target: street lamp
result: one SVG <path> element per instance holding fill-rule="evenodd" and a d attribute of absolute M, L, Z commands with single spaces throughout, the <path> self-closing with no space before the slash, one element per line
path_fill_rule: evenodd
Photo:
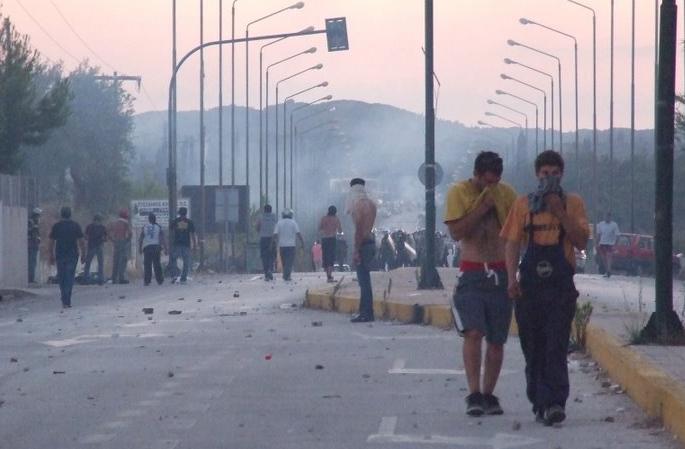
<path fill-rule="evenodd" d="M 575 0 L 567 0 L 571 3 L 590 11 L 592 15 L 593 43 L 593 165 L 592 211 L 592 216 L 593 222 L 597 222 L 598 217 L 597 210 L 597 191 L 598 187 L 597 180 L 597 105 L 597 72 L 596 39 L 596 11 L 592 8 Z"/>
<path fill-rule="evenodd" d="M 521 111 L 498 102 L 488 99 L 487 102 L 489 105 L 493 105 L 498 106 L 520 115 L 524 118 L 525 127 L 525 131 L 523 145 L 523 149 L 527 154 L 528 120 L 528 115 Z M 519 152 L 521 146 L 519 141 L 516 146 L 514 152 L 516 163 L 515 161 L 517 174 L 520 173 L 520 163 L 521 155 Z"/>
<path fill-rule="evenodd" d="M 519 22 L 524 25 L 535 25 L 553 32 L 573 40 L 574 44 L 575 72 L 575 125 L 576 129 L 575 134 L 575 143 L 576 169 L 578 178 L 577 182 L 579 182 L 579 135 L 578 112 L 578 45 L 576 37 L 572 35 L 534 21 L 522 17 Z"/>
<path fill-rule="evenodd" d="M 276 209 L 278 212 L 279 200 L 279 160 L 278 156 L 279 136 L 279 91 L 280 85 L 284 82 L 292 79 L 313 70 L 319 70 L 324 67 L 321 63 L 316 65 L 295 73 L 282 79 L 277 82 L 275 87 L 276 97 L 276 102 L 275 106 L 276 110 L 276 133 L 275 140 L 276 144 L 274 149 L 276 164 L 275 163 L 276 173 L 275 179 L 276 197 Z M 286 132 L 285 128 L 286 124 L 284 115 L 283 130 L 284 136 Z M 284 156 L 284 173 L 285 171 L 285 165 L 286 161 Z M 285 200 L 282 207 L 286 208 Z M 285 177 L 284 182 L 285 184 Z"/>
<path fill-rule="evenodd" d="M 519 46 L 527 49 L 542 55 L 553 59 L 557 61 L 558 69 L 558 76 L 559 84 L 558 88 L 559 98 L 559 130 L 560 134 L 559 143 L 560 153 L 563 154 L 563 115 L 562 100 L 563 102 L 562 93 L 562 72 L 561 61 L 558 57 L 546 52 L 519 42 L 510 39 L 506 42 L 511 46 Z"/>
<path fill-rule="evenodd" d="M 231 73 L 231 184 L 235 186 L 235 10 L 235 6 L 238 0 L 233 0 L 231 12 L 232 21 L 231 28 Z"/>
<path fill-rule="evenodd" d="M 270 69 L 285 62 L 289 61 L 303 55 L 316 53 L 316 47 L 311 47 L 309 49 L 299 52 L 268 65 L 266 69 L 265 100 L 265 148 L 266 168 L 265 175 L 267 180 L 266 183 L 266 195 L 269 195 L 268 187 L 269 169 L 268 171 L 269 159 L 269 80 Z M 275 150 L 276 158 L 276 189 L 278 189 L 278 156 Z M 276 149 L 277 151 L 278 122 L 278 115 L 276 118 Z M 276 195 L 276 210 L 278 213 L 278 195 Z M 278 114 L 278 107 L 276 107 L 276 114 Z"/>
<path fill-rule="evenodd" d="M 293 101 L 294 98 L 300 95 L 318 88 L 326 87 L 330 84 L 326 81 L 320 83 L 305 89 L 303 89 L 285 98 L 283 102 L 283 155 L 284 164 L 283 165 L 283 203 L 285 208 L 287 193 L 287 181 L 286 177 L 287 173 L 287 131 L 286 127 L 287 125 L 286 121 L 287 115 L 287 106 L 288 102 Z M 292 146 L 291 149 L 291 157 L 290 161 L 291 167 L 291 176 L 292 174 Z M 290 207 L 292 207 L 292 178 L 291 181 L 291 198 Z"/>
<path fill-rule="evenodd" d="M 299 2 L 249 22 L 246 26 L 245 31 L 245 53 L 246 57 L 245 62 L 246 90 L 245 119 L 246 122 L 245 127 L 246 145 L 245 149 L 246 165 L 246 184 L 249 188 L 249 110 L 249 30 L 250 26 L 289 10 L 294 9 L 302 9 L 304 6 L 304 2 Z M 260 195 L 260 203 L 261 201 L 261 193 Z M 261 182 L 260 184 L 260 191 L 261 189 Z"/>
<path fill-rule="evenodd" d="M 528 116 L 527 114 L 523 112 L 503 104 L 493 100 L 489 99 L 488 99 L 486 104 L 498 106 L 520 115 L 524 118 L 525 127 L 526 133 L 528 130 Z"/>
<path fill-rule="evenodd" d="M 554 77 L 550 74 L 546 72 L 533 67 L 527 65 L 515 60 L 509 58 L 505 58 L 503 63 L 510 65 L 516 65 L 545 76 L 549 78 L 551 87 L 550 92 L 550 109 L 551 111 L 550 124 L 551 146 L 554 150 L 554 107 L 555 103 L 554 99 L 555 97 L 554 90 Z M 504 79 L 510 79 L 514 80 L 515 79 L 507 76 L 509 75 L 500 75 Z"/>
<path fill-rule="evenodd" d="M 512 97 L 528 104 L 535 108 L 536 118 L 536 157 L 539 153 L 539 139 L 538 135 L 539 125 L 539 111 L 537 103 L 533 102 L 511 93 L 501 90 L 497 90 L 494 92 L 498 95 L 506 95 Z"/>
<path fill-rule="evenodd" d="M 260 198 L 264 198 L 264 192 L 266 192 L 266 196 L 268 196 L 268 191 L 269 179 L 268 175 L 269 171 L 268 156 L 268 131 L 267 129 L 266 142 L 266 155 L 265 152 L 263 137 L 264 137 L 263 126 L 264 107 L 263 100 L 264 87 L 263 84 L 263 52 L 268 47 L 282 41 L 288 37 L 284 37 L 272 41 L 261 46 L 259 60 L 259 90 L 260 112 L 260 120 L 259 124 L 260 134 L 259 138 L 260 158 Z M 309 32 L 315 29 L 312 25 L 301 32 Z M 268 89 L 266 95 L 268 105 Z M 264 191 L 261 190 L 264 183 Z M 263 175 L 265 171 L 266 176 Z"/>
<path fill-rule="evenodd" d="M 504 80 L 510 80 L 537 91 L 543 94 L 543 148 L 547 149 L 546 129 L 547 127 L 547 96 L 546 91 L 535 86 L 517 79 L 506 74 L 500 74 L 500 77 Z"/>

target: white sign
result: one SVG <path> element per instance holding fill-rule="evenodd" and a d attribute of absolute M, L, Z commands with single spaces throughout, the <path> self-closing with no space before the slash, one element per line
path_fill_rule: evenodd
<path fill-rule="evenodd" d="M 169 213 L 168 200 L 160 199 L 149 199 L 145 200 L 131 200 L 131 223 L 134 228 L 139 228 L 148 223 L 148 218 L 149 213 L 154 213 L 156 216 L 158 224 L 163 227 L 168 227 L 169 223 Z M 191 217 L 190 208 L 190 201 L 187 199 L 178 199 L 177 203 L 177 207 L 186 207 L 188 210 L 188 217 Z"/>

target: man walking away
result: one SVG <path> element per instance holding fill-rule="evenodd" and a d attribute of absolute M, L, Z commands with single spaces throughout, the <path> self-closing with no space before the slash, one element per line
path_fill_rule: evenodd
<path fill-rule="evenodd" d="M 183 261 L 183 267 L 180 279 L 181 284 L 186 284 L 188 274 L 191 269 L 192 257 L 192 250 L 197 247 L 197 239 L 195 231 L 195 227 L 193 221 L 187 218 L 187 208 L 181 207 L 178 211 L 178 217 L 172 223 L 171 228 L 173 232 L 174 244 L 172 256 L 174 260 L 174 264 L 178 257 L 181 257 Z"/>
<path fill-rule="evenodd" d="M 499 399 L 493 394 L 502 367 L 504 347 L 508 336 L 512 314 L 512 301 L 508 298 L 506 268 L 504 260 L 504 241 L 498 236 L 516 197 L 515 191 L 509 186 L 500 182 L 504 163 L 497 153 L 485 151 L 476 156 L 472 178 L 453 185 L 448 194 L 444 220 L 453 239 L 461 244 L 462 256 L 459 266 L 457 285 L 454 292 L 453 300 L 456 310 L 455 321 L 458 331 L 464 335 L 463 358 L 469 391 L 466 401 L 466 413 L 471 416 L 503 414 Z M 482 343 L 484 337 L 486 345 L 483 376 L 481 381 Z"/>
<path fill-rule="evenodd" d="M 519 338 L 526 364 L 527 397 L 532 404 L 537 421 L 549 426 L 563 421 L 566 417 L 565 405 L 569 395 L 569 383 L 567 356 L 571 326 L 575 313 L 578 294 L 574 284 L 575 256 L 574 248 L 581 250 L 585 249 L 589 236 L 589 228 L 584 203 L 580 196 L 564 192 L 561 185 L 565 162 L 559 153 L 549 150 L 540 153 L 535 162 L 535 171 L 540 185 L 535 193 L 517 198 L 500 235 L 507 240 L 505 252 L 508 276 L 508 292 L 511 298 L 516 300 L 515 314 L 519 329 Z M 526 244 L 525 253 L 519 265 L 521 244 Z M 520 274 L 520 281 L 516 277 L 517 267 Z"/>
<path fill-rule="evenodd" d="M 606 212 L 606 219 L 597 224 L 598 252 L 603 261 L 605 270 L 604 277 L 611 277 L 613 253 L 620 231 L 617 223 L 613 221 L 611 212 Z"/>
<path fill-rule="evenodd" d="M 375 238 L 372 232 L 376 216 L 377 209 L 376 205 L 369 197 L 365 189 L 365 181 L 360 178 L 353 178 L 350 183 L 351 190 L 347 206 L 347 213 L 351 215 L 355 226 L 354 245 L 354 253 L 353 258 L 356 268 L 357 277 L 360 288 L 360 298 L 359 313 L 350 320 L 354 323 L 367 322 L 374 322 L 373 297 L 370 269 L 374 259 L 376 250 L 375 245 Z"/>
<path fill-rule="evenodd" d="M 61 300 L 63 308 L 71 308 L 71 298 L 75 277 L 75 273 L 79 258 L 79 249 L 82 260 L 85 258 L 85 246 L 83 238 L 84 236 L 80 225 L 71 219 L 72 210 L 68 207 L 62 207 L 60 214 L 61 220 L 53 225 L 49 236 L 50 240 L 49 249 L 49 262 L 53 266 L 56 262 L 58 283 L 60 288 Z"/>
<path fill-rule="evenodd" d="M 266 204 L 263 209 L 263 212 L 256 225 L 256 228 L 260 236 L 260 255 L 261 257 L 265 281 L 273 280 L 273 273 L 275 257 L 274 251 L 273 238 L 274 231 L 277 221 L 277 217 L 272 211 L 272 205 Z"/>
<path fill-rule="evenodd" d="M 148 216 L 148 223 L 143 226 L 139 239 L 139 253 L 143 254 L 144 264 L 144 285 L 147 286 L 151 283 L 152 271 L 154 269 L 155 278 L 159 286 L 162 285 L 164 278 L 161 263 L 161 252 L 163 249 L 166 255 L 167 249 L 164 233 L 161 227 L 157 222 L 155 214 L 151 213 Z"/>
<path fill-rule="evenodd" d="M 336 254 L 336 242 L 338 233 L 342 233 L 342 225 L 337 215 L 337 207 L 330 205 L 327 214 L 320 220 L 319 231 L 321 237 L 322 257 L 322 263 L 327 276 L 327 282 L 335 282 L 332 273 L 335 264 Z"/>
<path fill-rule="evenodd" d="M 107 239 L 107 229 L 102 223 L 102 219 L 101 215 L 97 214 L 93 216 L 93 222 L 88 225 L 85 230 L 85 235 L 87 243 L 87 254 L 85 260 L 85 267 L 84 269 L 86 281 L 90 281 L 90 270 L 93 257 L 97 257 L 98 269 L 98 277 L 97 281 L 100 286 L 104 283 L 104 244 Z"/>
<path fill-rule="evenodd" d="M 300 232 L 299 227 L 293 218 L 293 214 L 292 210 L 287 210 L 282 213 L 282 219 L 277 222 L 273 235 L 278 245 L 283 266 L 283 279 L 286 281 L 291 281 L 291 275 L 294 261 L 297 241 L 304 249 L 304 242 Z"/>
<path fill-rule="evenodd" d="M 131 247 L 132 230 L 129 221 L 129 214 L 127 209 L 120 209 L 118 219 L 110 225 L 109 235 L 112 241 L 113 247 L 112 283 L 128 284 L 129 282 L 126 278 L 126 271 L 127 263 Z"/>
<path fill-rule="evenodd" d="M 40 208 L 34 208 L 28 222 L 28 283 L 35 283 L 35 273 L 37 265 L 41 240 L 39 222 L 42 211 Z"/>

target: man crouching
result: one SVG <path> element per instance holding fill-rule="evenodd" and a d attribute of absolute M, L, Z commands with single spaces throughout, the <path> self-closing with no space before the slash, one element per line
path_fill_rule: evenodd
<path fill-rule="evenodd" d="M 507 339 L 512 315 L 512 302 L 507 293 L 508 284 L 504 254 L 504 241 L 498 236 L 516 197 L 515 191 L 509 186 L 500 182 L 504 163 L 497 153 L 486 151 L 476 157 L 473 178 L 453 185 L 448 194 L 444 220 L 453 239 L 461 242 L 461 262 L 459 268 L 459 277 L 453 300 L 457 312 L 454 317 L 457 328 L 464 336 L 463 357 L 469 391 L 466 401 L 468 415 L 479 416 L 484 414 L 495 415 L 504 413 L 497 397 L 493 394 L 503 362 L 503 346 Z M 481 377 L 482 342 L 484 336 L 487 343 L 482 384 Z"/>

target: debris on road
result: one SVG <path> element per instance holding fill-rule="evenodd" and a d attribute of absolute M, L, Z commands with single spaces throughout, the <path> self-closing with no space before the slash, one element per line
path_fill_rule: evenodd
<path fill-rule="evenodd" d="M 168 371 L 167 376 L 167 377 L 172 378 L 174 377 L 174 373 L 172 371 Z"/>
<path fill-rule="evenodd" d="M 314 321 L 311 323 L 312 327 L 322 327 L 323 325 L 324 324 L 320 321 Z"/>
<path fill-rule="evenodd" d="M 318 363 L 315 367 L 316 370 L 323 370 L 324 368 L 324 366 L 319 364 Z"/>
<path fill-rule="evenodd" d="M 65 371 L 53 370 L 53 374 L 55 375 L 60 374 L 66 374 L 66 372 Z"/>
<path fill-rule="evenodd" d="M 240 294 L 238 290 L 236 290 L 235 292 L 234 290 L 233 297 L 236 298 L 240 297 Z"/>
<path fill-rule="evenodd" d="M 615 422 L 615 418 L 611 416 L 606 416 L 608 417 L 604 418 L 604 421 L 609 423 L 613 423 Z"/>
<path fill-rule="evenodd" d="M 148 314 L 148 315 L 153 313 L 154 312 L 154 308 L 148 307 L 144 308 L 142 310 L 144 314 Z"/>
<path fill-rule="evenodd" d="M 266 354 L 265 356 L 265 360 L 271 360 L 272 358 L 272 354 L 268 353 L 270 354 Z"/>
<path fill-rule="evenodd" d="M 127 297 L 125 295 L 121 295 L 120 297 L 119 295 L 119 299 L 124 299 Z"/>
<path fill-rule="evenodd" d="M 512 430 L 514 431 L 518 431 L 520 430 L 522 425 L 521 424 L 519 421 L 514 421 L 512 426 Z"/>
<path fill-rule="evenodd" d="M 183 311 L 175 310 L 171 310 L 167 313 L 170 315 L 180 315 L 182 312 Z"/>
<path fill-rule="evenodd" d="M 10 359 L 10 363 L 17 363 L 18 361 L 18 359 L 14 357 L 11 357 Z"/>

